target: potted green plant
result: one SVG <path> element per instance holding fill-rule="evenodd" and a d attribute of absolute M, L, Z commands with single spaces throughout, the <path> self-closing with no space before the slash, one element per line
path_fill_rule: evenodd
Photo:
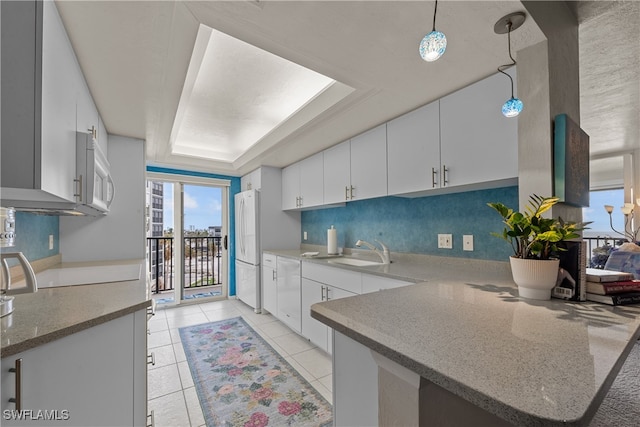
<path fill-rule="evenodd" d="M 559 266 L 558 252 L 564 250 L 562 243 L 567 240 L 575 239 L 581 237 L 578 232 L 586 228 L 587 223 L 566 222 L 559 218 L 546 218 L 542 215 L 560 200 L 556 197 L 543 197 L 533 194 L 523 212 L 517 212 L 501 203 L 487 203 L 502 216 L 505 227 L 501 233 L 491 234 L 503 239 L 510 243 L 515 254 L 509 258 L 514 281 L 518 286 L 520 296 L 533 299 L 550 299 L 551 291 L 557 281 Z"/>

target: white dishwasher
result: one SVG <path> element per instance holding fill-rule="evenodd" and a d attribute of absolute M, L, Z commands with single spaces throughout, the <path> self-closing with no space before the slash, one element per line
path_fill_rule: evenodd
<path fill-rule="evenodd" d="M 301 332 L 301 281 L 300 260 L 277 256 L 277 317 L 290 328 L 299 333 Z"/>

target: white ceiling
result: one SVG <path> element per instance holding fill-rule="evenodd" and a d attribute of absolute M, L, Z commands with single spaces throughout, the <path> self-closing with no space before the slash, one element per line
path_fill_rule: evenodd
<path fill-rule="evenodd" d="M 336 82 L 332 79 L 201 24 L 173 127 L 170 143 L 173 154 L 224 161 L 232 163 L 250 148 L 305 108 L 312 108 L 313 100 Z"/>
<path fill-rule="evenodd" d="M 147 140 L 147 159 L 150 163 L 171 165 L 234 175 L 241 175 L 262 164 L 281 167 L 349 138 L 376 125 L 496 72 L 496 66 L 508 62 L 504 37 L 493 32 L 494 23 L 507 13 L 526 10 L 519 1 L 440 1 L 436 27 L 447 35 L 448 47 L 444 57 L 435 63 L 425 63 L 418 55 L 419 40 L 430 30 L 434 3 L 430 1 L 208 1 L 200 2 L 140 1 L 62 1 L 57 4 L 91 91 L 109 132 Z M 218 155 L 219 160 L 199 158 L 182 140 L 174 124 L 192 120 L 203 121 L 204 102 L 185 103 L 199 93 L 193 70 L 202 69 L 198 57 L 203 48 L 197 41 L 200 23 L 337 81 L 298 114 L 266 135 L 242 154 Z M 632 92 L 621 92 L 635 109 L 635 113 L 625 115 L 607 114 L 614 129 L 602 120 L 602 112 L 583 104 L 596 104 L 603 98 L 595 91 L 603 89 L 599 79 L 588 83 L 589 70 L 581 76 L 583 127 L 591 135 L 592 147 L 601 154 L 612 146 L 623 149 L 619 138 L 604 139 L 616 132 L 630 134 L 623 144 L 638 144 L 638 77 L 627 73 L 613 78 L 611 70 L 601 72 L 601 79 L 617 79 L 618 87 L 607 84 L 611 96 L 626 88 Z M 615 17 L 629 24 L 622 37 L 632 36 L 638 27 L 637 2 L 597 2 L 595 6 L 581 2 L 571 7 L 589 32 L 602 34 L 603 23 L 599 17 L 621 9 Z M 532 18 L 511 36 L 514 52 L 545 39 Z M 627 40 L 615 54 L 624 54 L 626 61 L 619 68 L 639 57 L 629 46 L 638 43 L 636 38 Z M 617 58 L 601 53 L 601 47 L 595 45 L 580 54 L 607 58 L 604 63 L 620 64 Z M 220 133 L 225 123 L 207 119 L 211 134 Z M 224 96 L 241 99 L 244 89 L 238 86 Z M 581 46 L 590 43 L 581 30 Z M 599 58 L 588 66 L 599 67 L 603 61 Z M 242 102 L 255 103 L 255 98 L 244 98 Z M 256 66 L 252 72 L 261 72 L 263 68 Z M 613 17 L 606 24 L 615 24 Z M 598 36 L 593 43 L 602 42 Z"/>

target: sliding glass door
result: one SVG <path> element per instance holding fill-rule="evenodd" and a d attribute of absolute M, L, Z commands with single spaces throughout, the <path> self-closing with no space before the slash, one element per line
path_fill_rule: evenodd
<path fill-rule="evenodd" d="M 228 185 L 217 180 L 192 180 L 158 174 L 149 174 L 147 186 L 147 252 L 148 265 L 152 296 L 160 304 L 173 304 L 205 299 L 222 299 L 227 297 L 229 278 L 227 243 L 228 213 Z"/>

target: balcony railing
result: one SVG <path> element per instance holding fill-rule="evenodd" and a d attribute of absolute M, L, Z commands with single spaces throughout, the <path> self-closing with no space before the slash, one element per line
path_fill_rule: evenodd
<path fill-rule="evenodd" d="M 587 267 L 603 269 L 611 250 L 615 249 L 625 242 L 625 239 L 609 237 L 602 237 L 599 236 L 595 237 L 582 237 L 587 243 Z M 593 250 L 597 249 L 595 253 Z"/>
<path fill-rule="evenodd" d="M 184 237 L 183 257 L 184 288 L 187 289 L 222 284 L 221 269 L 221 237 L 207 237 Z M 174 237 L 147 237 L 152 292 L 157 293 L 174 289 L 175 274 L 174 263 Z"/>

